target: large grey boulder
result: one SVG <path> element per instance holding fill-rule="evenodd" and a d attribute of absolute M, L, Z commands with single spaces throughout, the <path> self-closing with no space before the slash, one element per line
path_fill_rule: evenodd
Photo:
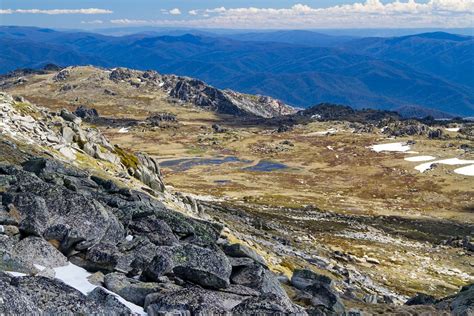
<path fill-rule="evenodd" d="M 224 314 L 242 302 L 246 298 L 241 296 L 233 294 L 209 290 L 204 289 L 197 287 L 191 287 L 169 292 L 160 295 L 152 295 L 154 300 L 147 298 L 146 310 L 150 316 L 159 315 L 203 315 Z"/>
<path fill-rule="evenodd" d="M 81 124 L 82 120 L 78 117 L 69 111 L 65 109 L 62 109 L 60 112 L 60 116 L 66 121 L 71 122 L 77 124 Z"/>
<path fill-rule="evenodd" d="M 86 311 L 87 314 L 102 315 L 116 315 L 125 316 L 132 315 L 132 311 L 127 307 L 120 302 L 117 297 L 109 293 L 101 288 L 97 287 L 87 295 L 87 302 L 91 305 L 95 305 L 95 310 L 92 308 L 87 308 Z"/>
<path fill-rule="evenodd" d="M 459 293 L 436 301 L 435 307 L 440 310 L 449 311 L 452 315 L 461 316 L 469 316 L 474 315 L 474 284 L 462 287 Z M 428 302 L 428 304 L 432 304 L 432 302 Z"/>
<path fill-rule="evenodd" d="M 5 235 L 0 235 L 0 271 L 8 271 L 19 272 L 29 274 L 39 272 L 34 266 L 32 262 L 29 262 L 21 257 L 14 254 L 14 248 L 17 241 L 14 239 Z"/>
<path fill-rule="evenodd" d="M 307 315 L 304 309 L 292 303 L 288 300 L 282 300 L 277 296 L 273 294 L 266 294 L 266 295 L 259 297 L 250 298 L 244 301 L 232 309 L 232 313 L 238 315 L 260 315 L 264 316 L 277 315 Z"/>
<path fill-rule="evenodd" d="M 145 276 L 152 280 L 157 280 L 158 277 L 171 273 L 185 280 L 187 280 L 205 287 L 217 289 L 229 287 L 230 282 L 229 280 L 232 270 L 230 263 L 224 253 L 217 248 L 213 250 L 196 246 L 191 244 L 184 244 L 186 245 L 171 247 L 161 247 L 157 255 L 144 273 Z"/>
<path fill-rule="evenodd" d="M 465 316 L 470 315 L 474 315 L 474 284 L 463 287 L 462 289 L 456 296 L 453 300 L 450 305 L 451 310 L 453 314 Z"/>
<path fill-rule="evenodd" d="M 34 301 L 29 297 L 25 296 L 19 289 L 10 285 L 12 277 L 0 272 L 0 315 L 27 315 L 39 314 L 41 311 L 36 305 Z"/>
<path fill-rule="evenodd" d="M 328 277 L 314 272 L 310 270 L 302 269 L 295 270 L 291 279 L 291 284 L 296 288 L 303 291 L 297 295 L 298 299 L 306 302 L 313 307 L 308 310 L 309 315 L 343 315 L 345 312 L 345 308 L 337 293 L 332 288 L 332 280 Z"/>
<path fill-rule="evenodd" d="M 151 293 L 160 292 L 163 286 L 158 283 L 150 282 L 144 282 L 126 277 L 123 273 L 111 273 L 104 276 L 104 281 L 105 287 L 109 290 L 121 296 L 126 300 L 131 302 L 137 305 L 144 306 L 146 296 Z"/>
<path fill-rule="evenodd" d="M 240 258 L 241 257 L 246 257 L 250 258 L 259 263 L 265 265 L 266 263 L 262 256 L 261 256 L 254 250 L 241 244 L 234 244 L 230 245 L 227 245 L 223 247 L 223 251 L 227 256 Z"/>
<path fill-rule="evenodd" d="M 315 283 L 305 288 L 305 293 L 311 294 L 310 302 L 313 307 L 307 311 L 311 315 L 344 315 L 345 311 L 345 307 L 339 297 L 327 284 L 319 283 Z"/>
<path fill-rule="evenodd" d="M 157 219 L 151 216 L 146 217 L 141 217 L 132 221 L 128 228 L 131 231 L 132 235 L 138 235 L 145 236 L 154 244 L 160 246 L 170 246 L 178 244 L 178 240 L 169 226 L 165 221 Z"/>
<path fill-rule="evenodd" d="M 231 279 L 231 283 L 245 286 L 256 290 L 263 294 L 272 294 L 281 299 L 289 299 L 285 291 L 281 286 L 278 280 L 274 274 L 257 263 L 252 265 L 243 267 L 232 273 Z"/>
<path fill-rule="evenodd" d="M 304 269 L 296 269 L 293 273 L 291 280 L 291 284 L 298 289 L 303 290 L 307 287 L 315 283 L 321 283 L 331 285 L 332 281 L 330 278 L 324 275 L 318 274 L 310 270 Z"/>
<path fill-rule="evenodd" d="M 15 244 L 12 251 L 13 255 L 29 263 L 33 264 L 40 265 L 47 268 L 53 268 L 67 265 L 67 258 L 59 251 L 49 243 L 42 238 L 38 237 L 31 236 L 26 238 Z"/>
<path fill-rule="evenodd" d="M 231 274 L 232 268 L 229 261 L 222 251 L 217 248 L 213 250 L 196 246 L 191 244 L 190 244 L 177 248 L 173 255 L 173 273 L 177 276 L 203 286 L 216 289 L 228 287 L 230 283 L 229 280 Z"/>
<path fill-rule="evenodd" d="M 94 271 L 114 271 L 115 267 L 117 266 L 120 254 L 118 250 L 114 244 L 104 243 L 100 243 L 95 245 L 88 249 L 85 257 L 85 261 L 82 262 L 82 264 L 86 269 Z"/>
<path fill-rule="evenodd" d="M 63 314 L 67 315 L 76 314 L 99 314 L 130 315 L 131 311 L 114 297 L 107 293 L 102 293 L 100 289 L 95 290 L 87 296 L 58 280 L 41 277 L 31 277 L 17 277 L 4 281 L 0 297 L 7 303 L 2 306 L 0 303 L 0 310 L 3 309 L 7 315 L 16 314 L 21 303 L 25 304 L 23 310 L 18 314 L 29 314 L 29 310 L 34 314 L 44 314 L 53 315 Z M 4 300 L 11 297 L 11 301 Z M 0 283 L 2 282 L 0 276 Z"/>

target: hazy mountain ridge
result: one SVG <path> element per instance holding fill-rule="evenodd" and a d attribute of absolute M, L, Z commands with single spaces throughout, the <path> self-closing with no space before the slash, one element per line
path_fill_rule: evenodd
<path fill-rule="evenodd" d="M 238 41 L 227 37 L 240 37 L 235 35 L 224 37 L 206 37 L 187 34 L 180 36 L 153 36 L 142 34 L 114 37 L 88 33 L 55 32 L 39 29 L 2 27 L 2 38 L 23 39 L 22 52 L 30 46 L 34 48 L 30 59 L 15 63 L 12 57 L 18 55 L 17 48 L 13 42 L 6 42 L 2 47 L 2 66 L 0 71 L 5 72 L 20 67 L 38 67 L 50 61 L 64 66 L 74 64 L 91 64 L 108 67 L 122 66 L 139 69 L 154 69 L 162 72 L 199 78 L 219 88 L 227 88 L 246 93 L 258 93 L 278 98 L 291 105 L 306 107 L 322 102 L 341 103 L 357 108 L 370 107 L 383 109 L 428 108 L 455 115 L 473 116 L 474 110 L 473 80 L 469 74 L 473 64 L 472 52 L 474 45 L 472 37 L 436 33 L 394 38 L 370 38 L 345 41 L 338 47 L 317 47 L 271 41 L 279 36 L 271 33 L 267 35 L 270 41 L 261 42 L 253 41 Z M 265 37 L 264 33 L 258 35 L 259 40 Z M 248 39 L 249 35 L 239 35 Z"/>

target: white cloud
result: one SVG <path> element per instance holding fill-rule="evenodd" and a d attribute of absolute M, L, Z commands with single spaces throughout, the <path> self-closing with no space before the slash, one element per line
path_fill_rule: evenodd
<path fill-rule="evenodd" d="M 110 14 L 114 12 L 110 10 L 92 8 L 86 9 L 52 9 L 48 10 L 34 9 L 14 9 L 16 10 L 8 9 L 0 10 L 0 14 L 43 14 L 51 15 L 68 14 L 83 14 L 87 15 L 100 14 Z"/>
<path fill-rule="evenodd" d="M 105 23 L 101 20 L 94 20 L 90 21 L 81 21 L 81 24 L 101 24 Z"/>
<path fill-rule="evenodd" d="M 384 3 L 379 0 L 367 0 L 363 2 L 355 2 L 351 4 L 337 5 L 325 8 L 317 8 L 302 4 L 297 4 L 289 8 L 260 8 L 252 7 L 230 8 L 219 7 L 202 10 L 193 10 L 188 12 L 195 18 L 178 20 L 174 19 L 140 21 L 140 24 L 148 24 L 162 26 L 175 26 L 225 28 L 309 29 L 314 28 L 341 28 L 424 27 L 473 27 L 474 15 L 474 0 L 430 0 L 426 2 L 419 0 L 394 0 Z"/>
<path fill-rule="evenodd" d="M 169 14 L 174 15 L 181 15 L 181 12 L 179 8 L 175 8 L 171 10 L 170 9 Z"/>
<path fill-rule="evenodd" d="M 210 9 L 206 9 L 205 12 L 208 13 L 223 13 L 227 11 L 225 7 L 217 7 L 219 8 Z"/>
<path fill-rule="evenodd" d="M 138 25 L 155 24 L 150 21 L 144 20 L 126 19 L 114 19 L 109 22 L 113 24 L 130 25 Z"/>

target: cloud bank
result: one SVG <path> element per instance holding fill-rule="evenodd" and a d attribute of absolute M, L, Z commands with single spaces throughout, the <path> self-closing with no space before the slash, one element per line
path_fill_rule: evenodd
<path fill-rule="evenodd" d="M 363 2 L 356 2 L 352 4 L 338 5 L 325 8 L 316 8 L 303 4 L 297 4 L 289 8 L 258 8 L 254 7 L 228 8 L 223 7 L 215 8 L 189 10 L 187 19 L 174 20 L 127 20 L 131 23 L 120 23 L 123 24 L 145 24 L 161 26 L 174 26 L 224 28 L 271 28 L 280 29 L 341 28 L 426 27 L 474 27 L 474 0 L 431 0 L 425 3 L 409 0 L 403 1 L 397 0 L 383 4 L 380 0 L 367 0 Z"/>
<path fill-rule="evenodd" d="M 86 15 L 103 14 L 111 14 L 114 12 L 110 10 L 92 8 L 86 9 L 53 9 L 49 10 L 33 9 L 0 9 L 0 14 L 43 14 L 50 15 L 71 14 L 82 14 Z"/>

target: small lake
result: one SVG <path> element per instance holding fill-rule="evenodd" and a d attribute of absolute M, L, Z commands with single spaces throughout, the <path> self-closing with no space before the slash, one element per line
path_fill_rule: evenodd
<path fill-rule="evenodd" d="M 169 160 L 163 161 L 159 163 L 161 167 L 169 168 L 175 171 L 185 171 L 197 166 L 208 165 L 220 165 L 226 163 L 248 163 L 252 162 L 248 160 L 244 160 L 234 156 L 230 156 L 228 157 L 204 158 L 188 158 Z"/>
<path fill-rule="evenodd" d="M 270 172 L 272 171 L 285 169 L 290 168 L 286 165 L 278 162 L 275 162 L 267 160 L 260 160 L 256 165 L 244 168 L 242 169 L 248 171 Z"/>

